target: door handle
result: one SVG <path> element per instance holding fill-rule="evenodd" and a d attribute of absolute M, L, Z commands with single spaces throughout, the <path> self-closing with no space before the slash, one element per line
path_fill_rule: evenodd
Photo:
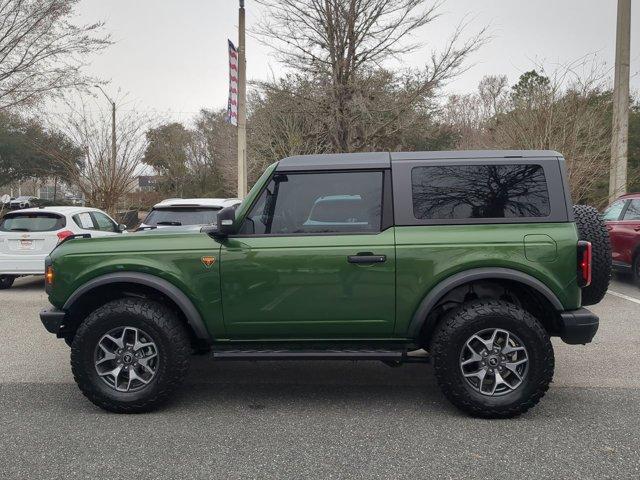
<path fill-rule="evenodd" d="M 357 264 L 361 264 L 382 263 L 386 261 L 386 255 L 377 255 L 370 252 L 360 252 L 355 255 L 350 255 L 346 257 L 349 263 Z"/>
<path fill-rule="evenodd" d="M 638 225 L 633 228 L 635 232 L 636 231 L 640 231 L 640 225 Z"/>
<path fill-rule="evenodd" d="M 612 231 L 613 229 L 613 227 L 608 225 L 606 225 L 606 229 L 609 231 Z"/>

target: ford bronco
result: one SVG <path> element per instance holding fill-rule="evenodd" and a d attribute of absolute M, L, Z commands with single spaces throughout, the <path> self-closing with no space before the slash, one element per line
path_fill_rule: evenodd
<path fill-rule="evenodd" d="M 192 352 L 208 352 L 213 360 L 308 359 L 380 360 L 390 365 L 432 361 L 437 381 L 448 400 L 464 411 L 480 417 L 512 417 L 533 407 L 546 392 L 554 372 L 554 351 L 549 337 L 557 336 L 570 345 L 590 343 L 598 327 L 598 318 L 582 306 L 598 303 L 606 292 L 612 267 L 607 231 L 595 208 L 572 205 L 563 156 L 554 151 L 469 151 L 459 152 L 363 153 L 288 157 L 268 167 L 241 204 L 220 211 L 216 224 L 194 231 L 149 230 L 116 238 L 69 238 L 59 245 L 46 260 L 46 290 L 53 307 L 40 315 L 45 328 L 70 344 L 72 372 L 80 389 L 96 405 L 114 412 L 148 412 L 166 400 L 185 377 Z"/>

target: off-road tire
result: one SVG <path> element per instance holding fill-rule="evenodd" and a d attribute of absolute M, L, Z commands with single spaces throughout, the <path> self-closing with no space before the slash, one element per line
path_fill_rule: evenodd
<path fill-rule="evenodd" d="M 437 381 L 444 395 L 459 409 L 473 416 L 485 418 L 508 418 L 518 416 L 537 404 L 547 391 L 554 372 L 554 352 L 548 335 L 544 328 L 530 313 L 508 302 L 491 300 L 483 300 L 465 303 L 446 316 L 436 329 L 431 344 L 431 352 Z M 513 391 L 500 396 L 490 396 L 484 395 L 473 389 L 464 377 L 460 367 L 460 355 L 467 339 L 476 333 L 486 328 L 498 328 L 506 330 L 518 336 L 526 347 L 529 358 L 528 369 L 522 383 Z"/>
<path fill-rule="evenodd" d="M 187 332 L 173 311 L 158 303 L 149 300 L 137 298 L 125 298 L 109 302 L 95 310 L 82 322 L 76 333 L 71 346 L 71 366 L 75 380 L 83 394 L 96 405 L 106 410 L 117 413 L 141 413 L 153 410 L 166 401 L 182 382 L 188 371 L 191 348 Z M 95 350 L 101 337 L 113 329 L 121 326 L 128 326 L 141 329 L 149 334 L 157 344 L 159 360 L 157 371 L 150 383 L 140 390 L 129 392 L 119 392 L 108 385 L 99 377 L 95 367 Z"/>
<path fill-rule="evenodd" d="M 15 278 L 14 276 L 8 275 L 0 275 L 0 290 L 7 289 L 11 288 L 14 282 Z"/>
<path fill-rule="evenodd" d="M 604 221 L 598 211 L 593 207 L 585 205 L 574 205 L 574 212 L 575 220 L 578 231 L 579 239 L 591 242 L 592 248 L 592 279 L 590 285 L 582 289 L 582 306 L 595 305 L 602 300 L 608 288 L 611 276 L 612 262 L 611 249 L 609 237 Z"/>

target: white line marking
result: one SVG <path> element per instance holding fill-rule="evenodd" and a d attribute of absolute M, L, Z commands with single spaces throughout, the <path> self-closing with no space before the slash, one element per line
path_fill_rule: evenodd
<path fill-rule="evenodd" d="M 608 290 L 607 293 L 617 297 L 625 299 L 635 303 L 640 304 L 640 299 L 635 298 L 624 294 L 619 293 L 614 291 Z"/>

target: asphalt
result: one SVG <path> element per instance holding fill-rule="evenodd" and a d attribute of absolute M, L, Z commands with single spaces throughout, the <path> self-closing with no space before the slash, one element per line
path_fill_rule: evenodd
<path fill-rule="evenodd" d="M 412 364 L 393 369 L 377 362 L 249 362 L 215 363 L 204 357 L 194 357 L 190 375 L 176 399 L 156 413 L 140 415 L 112 415 L 93 406 L 80 393 L 71 378 L 66 344 L 44 331 L 36 313 L 47 304 L 40 278 L 20 278 L 11 290 L 0 292 L 0 479 L 49 478 L 159 478 L 296 478 L 474 478 L 625 479 L 640 478 L 640 289 L 624 278 L 612 281 L 611 292 L 594 310 L 601 317 L 601 326 L 593 344 L 575 347 L 554 340 L 557 367 L 553 384 L 540 405 L 514 420 L 481 420 L 469 418 L 452 408 L 439 392 L 430 366 Z"/>

